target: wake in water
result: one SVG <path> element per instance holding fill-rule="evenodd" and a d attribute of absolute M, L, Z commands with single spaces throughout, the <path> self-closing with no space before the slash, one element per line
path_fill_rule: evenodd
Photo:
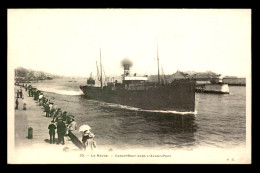
<path fill-rule="evenodd" d="M 79 91 L 75 91 L 69 90 L 71 91 L 67 90 L 51 90 L 53 91 L 48 91 L 46 92 L 51 92 L 63 95 L 81 95 L 83 94 Z"/>
<path fill-rule="evenodd" d="M 194 112 L 182 112 L 170 110 L 147 110 L 139 108 L 123 105 L 112 103 L 103 102 L 94 100 L 92 100 L 90 101 L 97 102 L 102 103 L 102 104 L 107 106 L 110 107 L 114 108 L 125 109 L 133 111 L 145 112 L 158 113 L 176 114 L 186 115 L 189 114 L 196 115 L 197 113 L 196 109 Z"/>
<path fill-rule="evenodd" d="M 52 88 L 40 87 L 39 85 L 38 89 L 42 91 L 53 93 L 64 95 L 82 95 L 82 92 L 80 91 L 71 90 L 57 89 Z"/>

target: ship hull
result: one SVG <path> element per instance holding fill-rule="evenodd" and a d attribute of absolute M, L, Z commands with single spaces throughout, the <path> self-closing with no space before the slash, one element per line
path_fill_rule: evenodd
<path fill-rule="evenodd" d="M 183 81 L 178 81 L 171 84 L 163 85 L 159 85 L 155 87 L 149 88 L 142 90 L 128 90 L 124 88 L 112 90 L 109 88 L 104 87 L 102 90 L 100 87 L 88 86 L 89 85 L 84 86 L 80 86 L 80 90 L 81 89 L 88 99 L 92 99 L 101 101 L 134 107 L 146 110 L 162 110 L 167 111 L 190 112 L 195 112 L 195 81 L 189 80 Z"/>

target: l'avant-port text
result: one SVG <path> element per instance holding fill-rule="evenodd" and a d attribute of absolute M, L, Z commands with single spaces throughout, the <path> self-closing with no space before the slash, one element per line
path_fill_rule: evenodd
<path fill-rule="evenodd" d="M 152 154 L 142 155 L 138 155 L 124 154 L 118 155 L 120 154 L 115 154 L 115 157 L 171 157 L 171 155 L 159 154 Z"/>

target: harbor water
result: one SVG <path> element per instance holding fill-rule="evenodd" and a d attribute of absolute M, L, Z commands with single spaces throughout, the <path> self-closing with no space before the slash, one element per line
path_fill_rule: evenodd
<path fill-rule="evenodd" d="M 215 94 L 210 94 L 196 93 L 196 115 L 184 114 L 177 114 L 161 112 L 147 112 L 129 108 L 125 106 L 91 100 L 86 99 L 78 86 L 86 84 L 86 78 L 61 78 L 59 79 L 40 81 L 37 83 L 31 83 L 32 86 L 42 91 L 46 97 L 56 104 L 64 111 L 66 110 L 68 113 L 75 116 L 75 120 L 79 126 L 83 124 L 87 124 L 91 127 L 96 139 L 97 145 L 110 149 L 164 149 L 193 149 L 197 147 L 231 148 L 240 146 L 245 148 L 246 142 L 246 87 L 242 86 L 230 86 L 230 94 L 221 95 Z"/>

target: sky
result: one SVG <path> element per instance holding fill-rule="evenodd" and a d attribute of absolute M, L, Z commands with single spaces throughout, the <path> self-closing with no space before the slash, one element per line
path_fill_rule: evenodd
<path fill-rule="evenodd" d="M 10 68 L 23 67 L 35 70 L 43 71 L 60 75 L 79 76 L 88 77 L 92 71 L 94 76 L 97 71 L 96 63 L 100 62 L 100 51 L 102 59 L 102 65 L 107 76 L 121 75 L 123 72 L 120 61 L 126 57 L 133 62 L 131 73 L 144 74 L 157 74 L 157 44 L 158 46 L 158 55 L 160 62 L 160 71 L 170 75 L 178 70 L 183 71 L 195 71 L 200 72 L 211 71 L 225 75 L 229 75 L 245 77 L 251 74 L 251 9 L 8 9 L 8 64 Z"/>

